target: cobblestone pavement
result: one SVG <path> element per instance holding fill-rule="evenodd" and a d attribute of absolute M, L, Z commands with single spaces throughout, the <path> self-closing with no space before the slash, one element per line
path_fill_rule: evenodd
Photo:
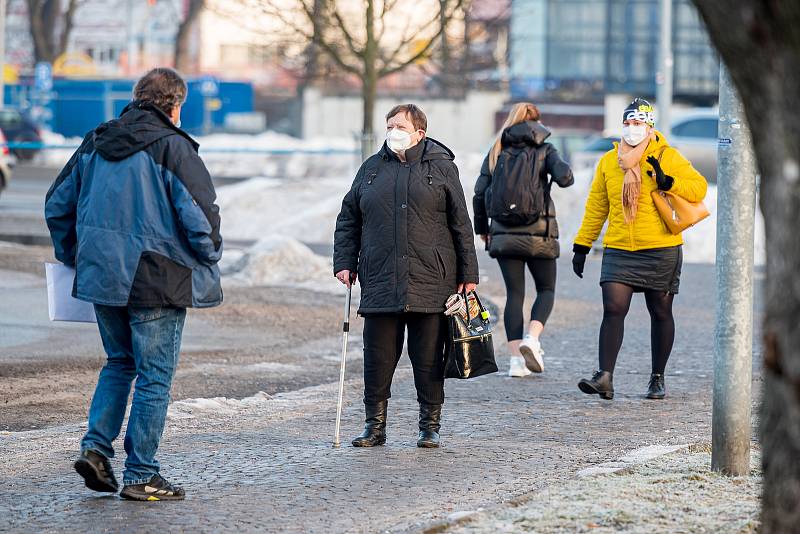
<path fill-rule="evenodd" d="M 474 380 L 448 382 L 442 432 L 443 448 L 435 450 L 416 449 L 416 404 L 407 358 L 397 374 L 390 403 L 387 446 L 373 449 L 331 448 L 337 384 L 330 384 L 238 402 L 183 402 L 174 404 L 159 456 L 164 476 L 187 487 L 188 500 L 177 503 L 131 503 L 89 492 L 71 468 L 82 429 L 75 425 L 18 433 L 0 432 L 0 531 L 122 531 L 413 532 L 457 512 L 493 507 L 533 491 L 574 478 L 577 471 L 614 459 L 642 446 L 707 442 L 710 436 L 714 301 L 714 267 L 685 265 L 681 294 L 676 300 L 677 338 L 667 377 L 668 399 L 659 402 L 642 399 L 649 375 L 649 321 L 640 295 L 632 308 L 615 381 L 617 396 L 610 402 L 583 395 L 575 388 L 578 379 L 591 373 L 596 365 L 596 341 L 600 318 L 599 261 L 588 261 L 586 277 L 580 282 L 569 271 L 569 257 L 559 263 L 560 275 L 556 308 L 543 341 L 547 371 L 540 376 L 512 380 L 499 373 Z M 361 431 L 360 379 L 351 379 L 347 384 L 343 434 L 346 439 Z M 503 303 L 495 269 L 482 284 L 484 293 Z M 501 371 L 508 368 L 499 327 L 496 344 Z M 355 326 L 351 357 L 358 358 L 360 319 Z M 120 476 L 122 457 L 112 460 Z"/>

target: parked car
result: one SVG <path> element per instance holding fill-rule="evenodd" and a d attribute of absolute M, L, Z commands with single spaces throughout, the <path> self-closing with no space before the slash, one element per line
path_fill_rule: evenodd
<path fill-rule="evenodd" d="M 559 155 L 567 162 L 571 164 L 573 155 L 584 147 L 589 139 L 593 137 L 593 132 L 587 130 L 567 129 L 555 128 L 547 139 L 547 142 L 551 143 L 559 152 Z"/>
<path fill-rule="evenodd" d="M 614 148 L 614 143 L 619 141 L 619 137 L 608 136 L 590 138 L 580 150 L 573 153 L 570 164 L 574 172 L 589 168 L 594 169 L 600 159 L 605 153 Z"/>
<path fill-rule="evenodd" d="M 13 142 L 38 143 L 42 142 L 42 137 L 40 128 L 26 113 L 14 108 L 0 108 L 0 128 L 8 142 Z M 27 161 L 33 158 L 39 149 L 27 148 L 21 149 L 13 149 L 12 152 L 15 157 L 22 161 Z"/>
<path fill-rule="evenodd" d="M 675 119 L 672 123 L 672 129 L 669 138 L 670 144 L 678 149 L 710 183 L 717 183 L 717 160 L 719 115 L 717 110 L 693 110 Z"/>
<path fill-rule="evenodd" d="M 0 144 L 2 144 L 2 148 L 0 151 L 0 194 L 7 187 L 10 181 L 12 173 L 12 163 L 9 149 L 6 144 L 6 140 L 1 130 L 0 132 Z"/>

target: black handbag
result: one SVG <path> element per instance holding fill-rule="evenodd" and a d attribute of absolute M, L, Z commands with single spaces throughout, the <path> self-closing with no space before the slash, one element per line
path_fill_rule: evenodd
<path fill-rule="evenodd" d="M 489 314 L 483 306 L 476 292 L 472 291 L 479 307 L 479 314 L 475 317 L 470 317 L 468 295 L 464 291 L 463 296 L 467 310 L 467 320 L 459 313 L 449 316 L 449 337 L 445 355 L 445 378 L 467 379 L 499 371 L 494 356 L 492 336 Z"/>

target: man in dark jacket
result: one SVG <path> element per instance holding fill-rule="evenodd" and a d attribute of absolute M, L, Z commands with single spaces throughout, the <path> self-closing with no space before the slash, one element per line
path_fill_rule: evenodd
<path fill-rule="evenodd" d="M 444 310 L 447 298 L 460 289 L 473 290 L 478 282 L 478 267 L 468 212 L 453 153 L 442 144 L 426 136 L 427 118 L 417 106 L 410 104 L 394 108 L 387 116 L 387 139 L 380 151 L 364 162 L 343 202 L 336 226 L 334 250 L 334 272 L 340 281 L 349 286 L 358 276 L 361 286 L 360 314 L 364 316 L 364 363 L 366 426 L 364 433 L 353 441 L 354 446 L 373 446 L 385 443 L 386 412 L 393 374 L 401 354 L 406 329 L 420 408 L 418 447 L 438 447 L 441 407 L 444 400 L 443 353 L 447 332 Z"/>
<path fill-rule="evenodd" d="M 223 252 L 215 190 L 207 170 L 197 154 L 198 144 L 178 127 L 181 107 L 188 91 L 185 82 L 174 70 L 160 68 L 150 71 L 136 84 L 133 100 L 117 119 L 105 123 L 90 132 L 47 192 L 45 213 L 58 261 L 76 269 L 73 297 L 94 303 L 99 330 L 108 359 L 101 373 L 90 408 L 88 430 L 81 443 L 81 454 L 74 466 L 91 490 L 115 493 L 119 489 L 108 459 L 114 456 L 113 442 L 121 430 L 132 381 L 137 380 L 123 445 L 127 454 L 121 497 L 149 501 L 184 499 L 185 491 L 161 478 L 155 457 L 166 419 L 171 384 L 177 364 L 187 307 L 214 307 L 223 301 L 217 264 Z"/>

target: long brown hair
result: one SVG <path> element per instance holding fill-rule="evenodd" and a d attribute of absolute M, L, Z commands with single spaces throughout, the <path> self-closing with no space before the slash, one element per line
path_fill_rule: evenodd
<path fill-rule="evenodd" d="M 495 142 L 489 153 L 489 166 L 490 172 L 494 171 L 499 155 L 502 149 L 501 140 L 503 131 L 507 128 L 528 120 L 538 121 L 541 117 L 538 109 L 534 104 L 526 102 L 514 104 L 509 114 L 496 138 Z"/>

